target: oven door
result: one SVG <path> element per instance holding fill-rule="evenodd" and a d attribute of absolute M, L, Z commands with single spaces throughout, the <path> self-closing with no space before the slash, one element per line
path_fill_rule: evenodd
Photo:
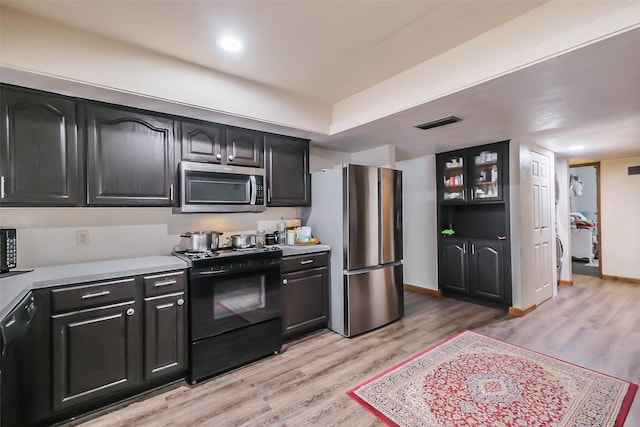
<path fill-rule="evenodd" d="M 190 306 L 191 314 L 191 342 L 222 334 L 228 331 L 235 330 L 281 317 L 281 311 L 280 268 L 278 264 L 269 267 L 248 271 L 220 272 L 193 269 L 191 277 L 190 294 L 191 302 Z"/>

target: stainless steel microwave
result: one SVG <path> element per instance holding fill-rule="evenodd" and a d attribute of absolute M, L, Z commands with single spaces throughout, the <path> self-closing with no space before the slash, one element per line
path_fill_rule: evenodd
<path fill-rule="evenodd" d="M 264 195 L 265 169 L 183 161 L 179 165 L 178 177 L 179 181 L 179 201 L 180 205 L 173 210 L 174 213 L 212 213 L 235 212 L 257 212 L 266 210 L 266 201 Z"/>

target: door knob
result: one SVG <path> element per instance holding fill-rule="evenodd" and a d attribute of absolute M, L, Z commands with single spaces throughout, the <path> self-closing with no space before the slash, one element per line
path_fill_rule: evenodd
<path fill-rule="evenodd" d="M 282 281 L 283 285 L 287 285 L 288 281 L 287 279 L 283 279 Z"/>
<path fill-rule="evenodd" d="M 135 312 L 136 311 L 132 308 L 129 308 L 126 312 L 126 313 L 128 316 L 132 316 Z"/>
<path fill-rule="evenodd" d="M 234 156 L 233 155 L 229 155 L 228 158 L 229 161 L 233 161 L 234 160 Z"/>

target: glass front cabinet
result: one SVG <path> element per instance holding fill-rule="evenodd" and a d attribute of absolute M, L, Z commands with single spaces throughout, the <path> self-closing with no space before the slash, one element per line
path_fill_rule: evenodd
<path fill-rule="evenodd" d="M 437 154 L 438 183 L 440 202 L 449 203 L 458 203 L 490 201 L 494 202 L 503 200 L 504 160 L 504 143 L 496 143 L 467 149 Z"/>

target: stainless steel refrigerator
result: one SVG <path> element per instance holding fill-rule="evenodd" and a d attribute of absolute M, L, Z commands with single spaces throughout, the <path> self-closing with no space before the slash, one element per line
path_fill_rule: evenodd
<path fill-rule="evenodd" d="M 311 225 L 313 234 L 324 243 L 331 245 L 330 284 L 330 313 L 329 328 L 347 337 L 363 333 L 394 321 L 402 317 L 404 313 L 402 251 L 402 172 L 397 170 L 348 164 L 336 169 L 328 169 L 312 174 L 312 207 L 303 212 L 307 225 Z"/>

